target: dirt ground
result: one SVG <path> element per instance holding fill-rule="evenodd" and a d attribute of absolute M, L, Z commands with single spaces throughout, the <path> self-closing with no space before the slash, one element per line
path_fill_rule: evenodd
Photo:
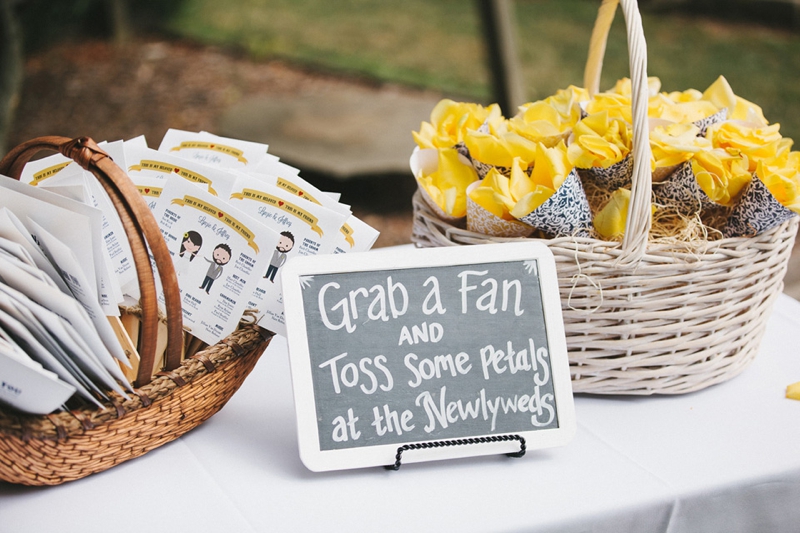
<path fill-rule="evenodd" d="M 143 134 L 151 147 L 156 147 L 168 128 L 214 132 L 222 113 L 231 105 L 251 96 L 291 95 L 313 84 L 326 84 L 327 88 L 356 83 L 375 91 L 382 90 L 379 85 L 365 81 L 305 70 L 276 61 L 254 62 L 236 53 L 179 42 L 151 40 L 136 42 L 124 47 L 116 47 L 108 42 L 67 43 L 27 58 L 23 91 L 9 140 L 10 147 L 35 137 L 45 135 L 59 135 L 68 137 L 89 136 L 97 141 L 127 139 Z M 387 246 L 410 242 L 412 177 L 408 176 L 362 177 L 354 180 L 336 181 L 319 175 L 311 176 L 301 170 L 301 175 L 323 189 L 342 192 L 342 201 L 352 205 L 354 213 L 382 233 L 375 246 Z"/>

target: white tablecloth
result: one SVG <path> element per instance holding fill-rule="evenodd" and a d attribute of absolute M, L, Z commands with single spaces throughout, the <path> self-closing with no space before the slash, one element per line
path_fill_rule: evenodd
<path fill-rule="evenodd" d="M 79 531 L 83 532 L 350 531 L 649 532 L 800 532 L 800 402 L 784 399 L 785 385 L 800 379 L 800 303 L 782 295 L 776 304 L 758 358 L 740 377 L 697 393 L 674 397 L 576 397 L 578 429 L 575 439 L 566 447 L 530 452 L 520 460 L 501 456 L 404 465 L 397 473 L 379 468 L 319 474 L 308 471 L 299 460 L 287 353 L 284 339 L 276 338 L 242 388 L 219 414 L 191 433 L 143 457 L 88 478 L 52 488 L 27 488 L 0 483 L 0 532 Z"/>

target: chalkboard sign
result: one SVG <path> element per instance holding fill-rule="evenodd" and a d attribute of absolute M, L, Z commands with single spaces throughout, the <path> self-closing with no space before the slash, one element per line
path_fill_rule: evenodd
<path fill-rule="evenodd" d="M 433 249 L 404 248 L 357 254 L 297 257 L 284 267 L 282 282 L 301 457 L 307 468 L 316 471 L 392 464 L 399 445 L 416 443 L 515 434 L 525 438 L 528 449 L 565 444 L 575 432 L 574 409 L 554 258 L 547 247 L 535 241 Z M 512 452 L 520 445 L 515 441 L 420 450 L 403 457 L 404 462 Z"/>

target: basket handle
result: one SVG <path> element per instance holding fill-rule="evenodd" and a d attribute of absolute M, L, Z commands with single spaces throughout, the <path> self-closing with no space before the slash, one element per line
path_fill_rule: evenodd
<path fill-rule="evenodd" d="M 651 222 L 651 176 L 650 165 L 651 153 L 649 141 L 648 118 L 647 52 L 641 19 L 636 0 L 604 0 L 600 6 L 590 42 L 590 48 L 584 75 L 584 85 L 592 96 L 599 91 L 600 77 L 608 34 L 618 3 L 622 4 L 627 30 L 632 97 L 633 139 L 632 153 L 633 163 L 632 185 L 625 232 L 622 243 L 622 252 L 618 266 L 636 265 L 645 254 Z"/>
<path fill-rule="evenodd" d="M 131 247 L 141 294 L 142 318 L 140 352 L 140 362 L 135 386 L 140 387 L 151 381 L 155 363 L 157 334 L 159 322 L 155 279 L 148 253 L 148 246 L 155 260 L 164 292 L 167 317 L 168 339 L 166 353 L 166 370 L 170 371 L 180 366 L 183 348 L 182 314 L 177 279 L 169 252 L 156 221 L 147 205 L 125 172 L 90 138 L 84 137 L 72 140 L 65 137 L 49 136 L 34 139 L 24 143 L 11 150 L 0 162 L 0 173 L 18 179 L 25 164 L 37 153 L 43 150 L 56 151 L 72 159 L 96 177 L 106 191 L 118 213 Z"/>

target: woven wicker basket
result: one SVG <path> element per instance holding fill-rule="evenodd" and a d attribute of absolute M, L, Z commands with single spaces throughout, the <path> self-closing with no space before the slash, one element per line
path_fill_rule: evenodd
<path fill-rule="evenodd" d="M 623 243 L 576 237 L 543 240 L 555 255 L 574 392 L 608 394 L 676 394 L 698 390 L 726 380 L 740 373 L 755 356 L 774 301 L 782 290 L 784 276 L 798 227 L 798 216 L 756 237 L 695 241 L 678 245 L 649 242 L 651 189 L 647 119 L 646 50 L 640 16 L 634 0 L 621 1 L 626 20 L 633 92 L 634 172 L 630 207 Z M 414 215 L 412 240 L 419 246 L 446 246 L 519 240 L 490 237 L 462 229 L 439 219 L 417 192 L 413 200 Z M 597 92 L 606 39 L 618 1 L 603 1 L 592 36 L 585 83 L 591 94 Z"/>
<path fill-rule="evenodd" d="M 112 402 L 103 410 L 87 407 L 45 416 L 33 416 L 0 407 L 0 480 L 27 485 L 55 485 L 87 476 L 141 455 L 184 434 L 212 416 L 228 401 L 252 369 L 269 342 L 270 336 L 254 325 L 243 325 L 221 342 L 201 350 L 183 361 L 183 335 L 180 296 L 171 258 L 157 224 L 145 202 L 125 173 L 89 138 L 71 140 L 59 137 L 42 137 L 23 144 L 11 151 L 0 163 L 0 173 L 17 178 L 26 162 L 40 150 L 56 150 L 69 157 L 96 176 L 108 194 L 118 212 L 132 249 L 141 293 L 140 362 L 134 393 L 129 401 L 112 394 Z M 154 369 L 159 323 L 155 278 L 148 255 L 148 247 L 154 257 L 165 295 L 168 338 L 163 372 Z"/>

